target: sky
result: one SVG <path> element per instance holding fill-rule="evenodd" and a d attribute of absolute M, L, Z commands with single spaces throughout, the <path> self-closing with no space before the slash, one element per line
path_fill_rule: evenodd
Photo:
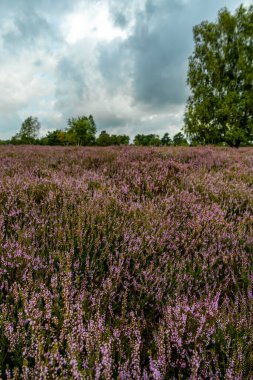
<path fill-rule="evenodd" d="M 186 83 L 188 59 L 194 48 L 192 30 L 193 26 L 205 20 L 214 21 L 220 8 L 227 7 L 232 13 L 240 4 L 249 5 L 250 1 L 193 0 L 11 0 L 0 0 L 0 139 L 7 139 L 19 131 L 22 121 L 31 115 L 38 118 L 41 124 L 41 136 L 50 130 L 67 128 L 67 118 L 92 114 L 96 123 L 98 132 L 105 130 L 110 133 L 127 134 L 132 137 L 139 133 L 155 133 L 161 136 L 167 131 L 172 136 L 182 128 L 184 111 L 189 90 Z"/>

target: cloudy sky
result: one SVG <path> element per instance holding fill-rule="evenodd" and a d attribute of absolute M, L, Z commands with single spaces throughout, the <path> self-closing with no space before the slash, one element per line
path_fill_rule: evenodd
<path fill-rule="evenodd" d="M 8 138 L 18 131 L 23 120 L 30 115 L 39 117 L 42 127 L 42 135 L 51 129 L 65 128 L 67 119 L 73 116 L 93 114 L 99 132 L 105 129 L 111 133 L 126 133 L 133 137 L 137 133 L 156 133 L 161 135 L 167 131 L 172 135 L 182 127 L 184 110 L 188 91 L 186 84 L 187 60 L 193 49 L 192 27 L 204 20 L 214 20 L 219 9 L 225 6 L 233 12 L 241 3 L 248 5 L 251 1 L 192 0 L 10 0 L 0 0 L 0 127 L 0 139 Z"/>

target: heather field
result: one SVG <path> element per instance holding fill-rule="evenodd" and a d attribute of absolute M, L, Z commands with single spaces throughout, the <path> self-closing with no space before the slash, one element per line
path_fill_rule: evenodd
<path fill-rule="evenodd" d="M 232 149 L 207 147 L 201 148 L 69 148 L 20 146 L 14 147 L 1 147 L 0 154 L 0 362 L 2 379 L 155 379 L 243 379 L 253 379 L 253 297 L 252 293 L 253 273 L 253 148 Z"/>

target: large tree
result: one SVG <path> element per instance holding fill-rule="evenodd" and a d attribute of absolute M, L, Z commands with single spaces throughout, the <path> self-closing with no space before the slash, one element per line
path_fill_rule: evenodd
<path fill-rule="evenodd" d="M 195 49 L 189 61 L 188 77 L 187 81 L 191 90 L 185 114 L 185 131 L 188 137 L 194 142 L 204 144 L 225 142 L 231 146 L 250 143 L 253 139 L 253 5 L 248 8 L 240 6 L 233 15 L 225 7 L 219 11 L 217 22 L 209 22 L 205 21 L 193 28 Z"/>

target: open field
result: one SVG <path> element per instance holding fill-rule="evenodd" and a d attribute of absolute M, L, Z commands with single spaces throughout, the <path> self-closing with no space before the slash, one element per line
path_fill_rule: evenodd
<path fill-rule="evenodd" d="M 3 379 L 234 379 L 253 379 L 253 259 L 253 148 L 232 149 L 226 148 L 56 148 L 20 146 L 0 148 L 0 329 L 0 364 Z"/>

